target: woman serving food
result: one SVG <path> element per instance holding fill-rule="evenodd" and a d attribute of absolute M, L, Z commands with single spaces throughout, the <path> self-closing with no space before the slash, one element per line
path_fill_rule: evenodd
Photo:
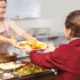
<path fill-rule="evenodd" d="M 16 47 L 17 47 L 17 41 L 14 39 L 10 37 L 10 32 L 13 31 L 14 32 L 25 39 L 29 41 L 28 42 L 32 43 L 36 43 L 37 41 L 34 37 L 30 36 L 27 32 L 23 30 L 16 26 L 18 25 L 14 24 L 16 23 L 11 20 L 5 18 L 6 7 L 7 5 L 7 0 L 0 0 L 0 53 L 3 53 L 7 51 L 7 44 L 10 44 Z"/>

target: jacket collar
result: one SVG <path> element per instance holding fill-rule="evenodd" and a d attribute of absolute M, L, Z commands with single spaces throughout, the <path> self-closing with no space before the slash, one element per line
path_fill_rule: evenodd
<path fill-rule="evenodd" d="M 69 44 L 74 45 L 80 46 L 80 38 L 76 38 L 72 39 L 69 43 Z"/>

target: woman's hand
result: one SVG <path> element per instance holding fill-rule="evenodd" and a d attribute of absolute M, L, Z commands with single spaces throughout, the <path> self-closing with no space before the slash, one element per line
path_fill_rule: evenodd
<path fill-rule="evenodd" d="M 22 37 L 28 41 L 28 43 L 33 44 L 37 43 L 37 39 L 30 35 L 26 32 L 23 32 L 22 35 Z"/>
<path fill-rule="evenodd" d="M 14 47 L 19 48 L 18 45 L 17 41 L 14 39 L 9 39 L 9 43 L 14 46 Z"/>
<path fill-rule="evenodd" d="M 44 53 L 53 52 L 55 49 L 56 48 L 51 45 L 47 45 L 47 48 L 41 51 Z"/>
<path fill-rule="evenodd" d="M 26 48 L 20 48 L 21 50 L 29 54 L 33 49 L 30 47 L 26 45 Z"/>

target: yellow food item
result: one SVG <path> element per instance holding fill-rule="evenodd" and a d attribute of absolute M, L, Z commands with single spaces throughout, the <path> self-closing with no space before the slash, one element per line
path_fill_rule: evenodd
<path fill-rule="evenodd" d="M 26 75 L 37 73 L 42 72 L 45 70 L 43 67 L 40 67 L 36 65 L 32 64 L 31 64 L 27 66 L 23 66 L 25 67 L 19 69 L 19 70 L 13 72 L 14 74 L 19 75 L 21 76 Z"/>
<path fill-rule="evenodd" d="M 34 38 L 32 39 L 30 39 L 26 42 L 32 44 L 36 44 L 37 42 L 38 41 Z"/>
<path fill-rule="evenodd" d="M 37 47 L 42 48 L 45 46 L 45 43 L 41 43 L 37 44 Z"/>

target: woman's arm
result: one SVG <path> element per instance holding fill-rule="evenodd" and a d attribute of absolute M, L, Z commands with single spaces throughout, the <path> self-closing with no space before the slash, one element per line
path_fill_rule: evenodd
<path fill-rule="evenodd" d="M 10 43 L 10 39 L 5 37 L 1 35 L 0 36 L 0 42 L 5 43 Z"/>
<path fill-rule="evenodd" d="M 30 35 L 28 35 L 30 34 L 18 27 L 17 26 L 14 21 L 9 21 L 10 25 L 9 26 L 12 30 L 22 37 L 30 42 L 37 42 L 37 40 L 33 37 Z"/>
<path fill-rule="evenodd" d="M 27 40 L 28 40 L 29 43 L 33 43 L 32 44 L 37 42 L 37 39 L 33 37 L 26 32 L 23 32 L 22 35 L 23 38 Z"/>
<path fill-rule="evenodd" d="M 17 41 L 13 39 L 7 38 L 1 35 L 0 36 L 0 42 L 3 43 L 10 44 L 14 46 L 15 47 L 19 47 L 17 45 Z"/>

